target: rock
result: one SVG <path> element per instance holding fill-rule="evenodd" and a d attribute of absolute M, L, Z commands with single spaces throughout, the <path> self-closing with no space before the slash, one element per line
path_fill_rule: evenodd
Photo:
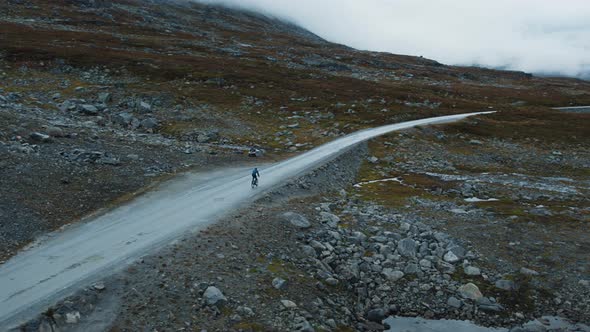
<path fill-rule="evenodd" d="M 117 166 L 121 165 L 121 161 L 117 158 L 115 157 L 104 156 L 102 157 L 95 162 L 98 164 L 109 165 L 113 166 Z"/>
<path fill-rule="evenodd" d="M 409 238 L 401 239 L 398 243 L 397 249 L 400 255 L 407 257 L 415 257 L 416 255 L 416 247 L 417 247 L 416 243 L 413 239 Z"/>
<path fill-rule="evenodd" d="M 430 269 L 432 266 L 432 262 L 426 259 L 423 259 L 419 261 L 419 265 L 424 268 L 426 269 Z"/>
<path fill-rule="evenodd" d="M 467 252 L 462 246 L 457 245 L 453 245 L 448 248 L 448 251 L 450 251 L 454 254 L 460 259 L 463 259 L 465 256 Z"/>
<path fill-rule="evenodd" d="M 81 317 L 80 313 L 77 311 L 73 311 L 75 312 L 66 313 L 66 323 L 69 324 L 74 324 L 78 323 Z"/>
<path fill-rule="evenodd" d="M 281 304 L 286 308 L 288 309 L 292 309 L 297 308 L 297 305 L 293 302 L 289 300 L 281 300 Z"/>
<path fill-rule="evenodd" d="M 332 230 L 328 231 L 328 235 L 329 233 L 330 235 L 333 239 L 337 241 L 341 241 L 342 239 L 342 238 L 341 234 L 335 231 L 330 231 Z"/>
<path fill-rule="evenodd" d="M 98 94 L 98 98 L 97 99 L 100 103 L 105 104 L 111 101 L 111 94 L 107 92 L 103 92 Z"/>
<path fill-rule="evenodd" d="M 531 214 L 539 216 L 553 216 L 553 213 L 545 207 L 539 206 L 534 208 L 533 208 L 528 211 Z"/>
<path fill-rule="evenodd" d="M 443 260 L 449 263 L 455 263 L 459 261 L 459 258 L 451 251 L 449 251 L 444 255 Z"/>
<path fill-rule="evenodd" d="M 272 284 L 275 289 L 283 289 L 286 285 L 286 280 L 277 277 L 272 280 Z"/>
<path fill-rule="evenodd" d="M 451 274 L 455 273 L 456 269 L 454 265 L 446 262 L 442 260 L 439 260 L 436 265 L 437 265 L 437 269 L 443 273 L 450 274 Z"/>
<path fill-rule="evenodd" d="M 97 283 L 92 286 L 95 290 L 102 291 L 106 289 L 105 284 L 103 282 L 99 282 Z"/>
<path fill-rule="evenodd" d="M 264 156 L 266 150 L 262 149 L 259 149 L 253 148 L 248 151 L 248 156 L 253 157 L 260 157 Z"/>
<path fill-rule="evenodd" d="M 449 307 L 457 308 L 457 309 L 461 307 L 462 305 L 462 301 L 453 296 L 451 296 L 447 301 L 447 305 L 451 306 Z"/>
<path fill-rule="evenodd" d="M 331 286 L 336 286 L 339 282 L 338 280 L 332 277 L 330 277 L 325 279 L 325 283 Z"/>
<path fill-rule="evenodd" d="M 520 269 L 520 273 L 527 276 L 536 276 L 540 274 L 537 271 L 523 267 Z"/>
<path fill-rule="evenodd" d="M 60 138 L 58 137 L 63 137 L 65 136 L 63 131 L 61 128 L 57 127 L 48 127 L 47 130 L 47 134 L 53 137 Z"/>
<path fill-rule="evenodd" d="M 131 121 L 130 126 L 131 129 L 135 129 L 139 128 L 141 123 L 138 119 L 134 117 Z"/>
<path fill-rule="evenodd" d="M 355 243 L 360 244 L 366 241 L 367 236 L 364 233 L 356 231 L 351 234 L 351 238 Z"/>
<path fill-rule="evenodd" d="M 368 311 L 366 317 L 369 321 L 378 323 L 380 324 L 386 317 L 386 312 L 383 308 L 380 308 L 376 309 L 372 309 Z"/>
<path fill-rule="evenodd" d="M 510 104 L 513 106 L 518 107 L 527 105 L 527 102 L 526 101 L 518 100 L 520 101 L 516 101 Z"/>
<path fill-rule="evenodd" d="M 320 212 L 320 215 L 321 221 L 325 222 L 332 226 L 332 225 L 336 224 L 336 225 L 340 222 L 340 218 L 337 216 L 331 213 L 327 212 Z"/>
<path fill-rule="evenodd" d="M 81 113 L 86 115 L 93 116 L 97 115 L 98 113 L 98 108 L 93 105 L 87 104 L 83 104 L 82 106 L 81 104 L 79 109 Z"/>
<path fill-rule="evenodd" d="M 390 240 L 387 237 L 378 235 L 380 236 L 372 236 L 370 239 L 371 241 L 379 243 L 386 243 Z"/>
<path fill-rule="evenodd" d="M 400 225 L 400 230 L 407 232 L 408 231 L 411 229 L 411 225 L 410 224 L 406 222 L 402 222 Z"/>
<path fill-rule="evenodd" d="M 485 297 L 482 297 L 476 301 L 477 304 L 479 309 L 486 311 L 493 312 L 500 312 L 504 309 L 500 304 L 493 302 L 489 299 Z"/>
<path fill-rule="evenodd" d="M 140 112 L 144 113 L 148 113 L 151 112 L 151 105 L 149 103 L 142 101 L 139 104 L 139 108 Z"/>
<path fill-rule="evenodd" d="M 367 158 L 368 161 L 373 164 L 375 164 L 380 160 L 376 157 L 374 156 L 370 156 L 372 157 Z"/>
<path fill-rule="evenodd" d="M 455 214 L 467 214 L 468 212 L 463 209 L 455 208 L 456 209 L 452 209 L 449 211 Z"/>
<path fill-rule="evenodd" d="M 34 132 L 30 134 L 31 139 L 35 141 L 40 142 L 46 143 L 51 142 L 51 137 L 48 135 L 38 132 Z"/>
<path fill-rule="evenodd" d="M 158 127 L 159 126 L 159 122 L 157 119 L 153 118 L 146 118 L 140 122 L 140 126 L 145 129 L 154 129 Z"/>
<path fill-rule="evenodd" d="M 315 330 L 309 322 L 303 317 L 296 317 L 294 320 L 294 330 L 300 332 L 315 332 Z"/>
<path fill-rule="evenodd" d="M 303 229 L 309 228 L 312 226 L 311 225 L 308 219 L 303 216 L 303 215 L 292 212 L 286 212 L 282 214 L 282 217 L 292 225 L 298 228 Z"/>
<path fill-rule="evenodd" d="M 227 299 L 219 289 L 213 286 L 209 286 L 205 291 L 203 295 L 203 299 L 204 298 L 207 305 L 223 306 L 227 301 Z"/>
<path fill-rule="evenodd" d="M 471 283 L 467 283 L 459 288 L 458 291 L 461 296 L 468 299 L 475 300 L 479 299 L 479 298 L 483 297 L 483 295 L 475 284 Z"/>
<path fill-rule="evenodd" d="M 339 271 L 340 276 L 345 279 L 351 281 L 349 280 L 354 280 L 359 278 L 360 274 L 358 264 L 352 263 L 351 264 L 341 267 Z"/>
<path fill-rule="evenodd" d="M 112 118 L 113 122 L 123 126 L 127 126 L 131 123 L 134 118 L 135 117 L 131 114 L 126 112 L 123 112 L 116 115 Z"/>
<path fill-rule="evenodd" d="M 471 276 L 477 276 L 481 274 L 481 272 L 479 268 L 471 266 L 468 266 L 464 268 L 464 270 L 465 274 Z"/>
<path fill-rule="evenodd" d="M 586 280 L 582 279 L 583 280 L 579 280 L 578 284 L 581 286 L 586 287 L 590 287 L 590 280 Z"/>
<path fill-rule="evenodd" d="M 60 104 L 58 104 L 58 109 L 63 112 L 75 110 L 76 108 L 75 102 L 68 100 Z"/>
<path fill-rule="evenodd" d="M 513 281 L 509 280 L 501 279 L 502 280 L 497 280 L 495 283 L 495 287 L 506 291 L 512 291 L 517 289 L 517 287 L 515 283 Z"/>
<path fill-rule="evenodd" d="M 316 250 L 317 251 L 322 252 L 326 250 L 326 247 L 320 242 L 316 240 L 312 240 L 311 242 L 310 240 L 310 246 Z"/>
<path fill-rule="evenodd" d="M 381 273 L 387 280 L 395 282 L 396 281 L 404 277 L 404 273 L 403 272 L 398 270 L 394 270 L 391 268 L 384 268 L 381 272 Z"/>
<path fill-rule="evenodd" d="M 478 140 L 473 139 L 469 141 L 469 144 L 474 145 L 480 145 L 484 144 L 482 142 Z"/>
<path fill-rule="evenodd" d="M 238 314 L 244 317 L 253 317 L 255 314 L 253 310 L 251 308 L 243 306 L 238 306 L 236 310 Z"/>
<path fill-rule="evenodd" d="M 55 100 L 59 99 L 61 98 L 61 94 L 60 93 L 56 93 L 52 95 L 52 99 Z"/>
<path fill-rule="evenodd" d="M 407 264 L 404 270 L 404 273 L 410 275 L 417 274 L 420 270 L 418 267 L 418 265 L 414 263 L 411 263 Z"/>

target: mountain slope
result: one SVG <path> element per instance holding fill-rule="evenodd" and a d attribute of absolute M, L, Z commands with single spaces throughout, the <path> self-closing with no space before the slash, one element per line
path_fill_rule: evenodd
<path fill-rule="evenodd" d="M 525 73 L 445 65 L 419 57 L 362 51 L 328 42 L 297 26 L 255 13 L 185 1 L 93 0 L 9 0 L 0 2 L 0 240 L 0 260 L 7 259 L 39 237 L 91 214 L 132 199 L 153 185 L 182 172 L 280 160 L 359 129 L 419 118 L 494 109 L 496 114 L 448 127 L 421 129 L 384 138 L 370 144 L 371 160 L 363 163 L 357 181 L 370 183 L 349 189 L 347 199 L 315 197 L 301 210 L 313 216 L 318 201 L 334 202 L 346 223 L 337 231 L 347 236 L 355 232 L 372 232 L 376 222 L 354 206 L 361 205 L 374 212 L 373 201 L 392 209 L 379 212 L 377 220 L 394 219 L 401 227 L 406 220 L 446 228 L 460 238 L 467 238 L 488 254 L 491 280 L 528 261 L 549 272 L 538 283 L 556 288 L 561 277 L 568 281 L 564 294 L 584 295 L 577 286 L 587 268 L 582 264 L 572 273 L 557 258 L 575 264 L 587 244 L 584 225 L 588 169 L 589 115 L 558 112 L 549 107 L 590 104 L 590 83 L 573 79 L 536 77 Z M 280 293 L 263 288 L 272 280 L 262 267 L 278 270 L 273 253 L 290 254 L 275 246 L 274 232 L 258 222 L 269 218 L 253 209 L 249 235 L 266 234 L 253 243 L 243 238 L 237 225 L 229 238 L 212 236 L 213 244 L 199 242 L 176 257 L 182 262 L 202 245 L 208 249 L 198 258 L 206 263 L 187 265 L 203 271 L 214 264 L 222 274 L 237 267 L 212 263 L 210 255 L 235 239 L 249 249 L 245 258 L 264 282 L 242 287 L 261 287 L 270 304 Z M 513 313 L 523 309 L 529 319 L 547 310 L 565 312 L 581 321 L 587 317 L 587 304 L 565 295 L 577 308 L 551 307 L 552 299 L 543 289 L 536 293 L 541 304 L 533 309 L 530 302 L 510 302 L 501 325 L 508 325 Z M 138 311 L 131 304 L 118 323 L 132 330 L 169 324 L 165 318 L 152 325 L 148 320 L 162 312 L 155 299 L 147 310 L 133 285 L 124 290 L 128 301 L 142 308 L 143 321 L 127 322 Z M 431 293 L 418 290 L 408 278 L 407 297 L 396 297 L 402 313 L 411 315 Z M 322 240 L 324 223 L 310 233 L 285 231 L 282 235 L 289 251 L 301 251 L 299 241 Z M 355 315 L 340 313 L 346 323 L 366 315 L 373 299 L 352 297 L 336 286 L 330 292 L 342 292 L 347 307 L 355 306 Z M 149 271 L 155 275 L 178 272 L 195 280 L 205 277 L 156 256 L 157 268 Z M 436 317 L 471 318 L 474 302 L 457 310 L 444 307 Z M 145 281 L 156 298 L 168 298 L 173 302 L 155 277 Z M 472 281 L 486 288 L 488 280 L 456 274 L 452 282 Z M 548 240 L 565 225 L 550 253 L 537 247 Z M 362 258 L 368 260 L 375 249 L 372 242 L 363 242 Z M 572 183 L 579 195 L 551 192 Z M 500 202 L 465 202 L 463 195 L 471 199 L 500 197 Z M 503 301 L 510 301 L 514 294 L 489 291 Z M 479 314 L 474 318 L 492 324 L 495 316 Z M 251 146 L 260 149 L 257 159 L 246 156 Z M 316 278 L 305 278 L 307 289 L 315 287 Z M 188 320 L 193 313 L 189 305 L 182 314 Z M 464 209 L 476 211 L 472 214 L 448 213 Z M 288 291 L 293 297 L 301 294 L 296 286 Z M 522 233 L 520 247 L 510 244 Z M 227 319 L 212 323 L 223 327 Z M 311 264 L 303 258 L 297 264 Z M 196 302 L 191 296 L 182 301 Z M 174 279 L 180 286 L 186 280 Z M 539 205 L 555 211 L 545 212 Z"/>

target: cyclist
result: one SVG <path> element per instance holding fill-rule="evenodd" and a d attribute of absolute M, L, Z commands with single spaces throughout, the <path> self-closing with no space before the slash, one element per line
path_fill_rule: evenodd
<path fill-rule="evenodd" d="M 252 187 L 258 186 L 258 179 L 260 176 L 260 174 L 257 168 L 254 168 L 252 171 Z"/>

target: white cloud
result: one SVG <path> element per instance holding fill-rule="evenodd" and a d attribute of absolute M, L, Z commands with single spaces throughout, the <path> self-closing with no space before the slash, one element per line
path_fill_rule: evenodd
<path fill-rule="evenodd" d="M 570 76 L 590 76 L 590 1 L 586 0 L 277 0 L 203 0 L 210 3 L 221 3 L 250 9 L 290 20 L 328 40 L 362 49 L 412 55 L 420 55 L 449 64 L 477 64 L 490 67 L 500 67 L 538 73 L 558 73 Z"/>

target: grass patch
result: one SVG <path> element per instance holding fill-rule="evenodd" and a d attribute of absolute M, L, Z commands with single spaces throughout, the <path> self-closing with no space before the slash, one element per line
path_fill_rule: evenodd
<path fill-rule="evenodd" d="M 564 144 L 568 147 L 587 143 L 590 139 L 590 114 L 560 112 L 537 107 L 520 110 L 502 111 L 496 113 L 478 117 L 465 121 L 449 124 L 444 131 L 449 133 L 460 134 L 467 134 L 481 137 L 529 142 L 533 139 L 545 144 Z"/>
<path fill-rule="evenodd" d="M 251 331 L 255 332 L 262 331 L 268 331 L 268 328 L 261 324 L 256 322 L 243 321 L 233 325 L 233 329 L 241 331 Z"/>
<path fill-rule="evenodd" d="M 470 282 L 476 285 L 485 297 L 493 297 L 507 309 L 498 314 L 507 317 L 513 312 L 533 313 L 535 309 L 535 304 L 539 296 L 549 299 L 553 297 L 547 290 L 534 288 L 531 283 L 533 277 L 522 275 L 508 275 L 503 278 L 514 281 L 518 288 L 513 291 L 506 291 L 495 287 L 495 285 L 485 280 L 480 276 L 469 276 L 465 274 L 462 268 L 458 268 L 452 276 L 452 279 L 464 284 Z"/>

